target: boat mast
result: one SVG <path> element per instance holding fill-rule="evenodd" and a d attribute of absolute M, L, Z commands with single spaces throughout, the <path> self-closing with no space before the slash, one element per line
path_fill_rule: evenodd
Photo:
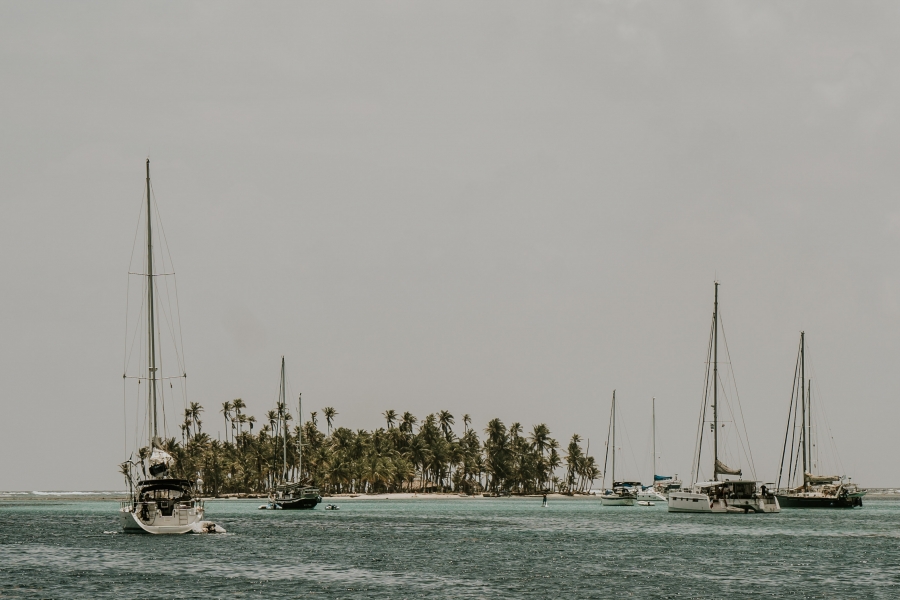
<path fill-rule="evenodd" d="M 297 481 L 303 481 L 303 394 L 301 393 L 297 398 L 297 421 L 298 425 L 297 430 Z"/>
<path fill-rule="evenodd" d="M 714 481 L 718 481 L 718 455 L 717 436 L 718 432 L 717 413 L 717 386 L 718 382 L 717 373 L 717 350 L 718 328 L 718 288 L 719 282 L 715 281 L 714 314 L 713 324 L 714 328 L 713 347 L 713 429 L 714 455 L 714 466 L 713 470 L 714 476 Z"/>
<path fill-rule="evenodd" d="M 282 482 L 286 481 L 287 477 L 287 436 L 288 434 L 287 427 L 285 397 L 285 369 L 284 356 L 282 357 L 281 372 L 280 398 L 282 426 L 283 428 L 283 473 Z"/>
<path fill-rule="evenodd" d="M 803 488 L 808 490 L 808 486 L 806 474 L 808 470 L 808 443 L 807 410 L 806 401 L 807 403 L 805 380 L 805 366 L 804 359 L 805 332 L 801 331 L 801 338 L 800 361 L 801 374 L 800 385 L 802 413 L 801 426 L 803 478 Z"/>
<path fill-rule="evenodd" d="M 615 439 L 615 408 L 616 404 L 615 395 L 615 389 L 613 393 L 612 404 L 612 485 L 615 489 L 615 448 L 616 444 Z"/>
<path fill-rule="evenodd" d="M 813 431 L 812 424 L 811 386 L 811 379 L 807 381 L 807 392 L 808 414 L 810 437 L 809 447 L 810 447 L 809 455 L 810 471 L 812 474 L 816 474 L 818 465 L 818 456 L 817 439 L 813 439 L 812 435 L 817 433 Z"/>
<path fill-rule="evenodd" d="M 149 157 L 146 161 L 147 224 L 147 262 L 148 292 L 148 347 L 149 365 L 150 445 L 151 450 L 155 447 L 158 437 L 157 399 L 155 348 L 155 333 L 154 288 L 152 232 L 151 197 L 149 162 Z"/>
<path fill-rule="evenodd" d="M 651 485 L 655 484 L 656 476 L 656 468 L 655 464 L 656 458 L 656 441 L 655 436 L 656 432 L 655 427 L 655 397 L 653 397 L 652 402 L 652 432 L 653 440 L 652 445 L 653 455 L 652 464 L 653 472 L 653 476 Z"/>

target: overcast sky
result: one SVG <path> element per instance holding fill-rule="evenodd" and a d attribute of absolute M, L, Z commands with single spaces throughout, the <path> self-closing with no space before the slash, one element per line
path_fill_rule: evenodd
<path fill-rule="evenodd" d="M 865 485 L 899 486 L 900 234 L 898 147 L 900 143 L 900 7 L 894 2 L 515 2 L 134 3 L 6 2 L 0 5 L 0 359 L 0 490 L 123 489 L 117 465 L 125 455 L 122 379 L 127 269 L 142 199 L 145 158 L 152 160 L 154 189 L 177 272 L 190 398 L 205 406 L 204 432 L 222 431 L 221 402 L 241 396 L 258 418 L 272 408 L 282 354 L 293 386 L 310 410 L 334 405 L 338 424 L 357 429 L 381 425 L 383 410 L 469 413 L 480 430 L 490 418 L 547 425 L 563 444 L 577 431 L 601 455 L 614 387 L 635 465 L 624 474 L 649 480 L 650 397 L 657 397 L 658 445 L 665 469 L 688 477 L 694 445 L 715 278 L 757 474 L 767 482 L 776 477 L 800 329 L 806 330 L 816 381 L 847 475 Z"/>

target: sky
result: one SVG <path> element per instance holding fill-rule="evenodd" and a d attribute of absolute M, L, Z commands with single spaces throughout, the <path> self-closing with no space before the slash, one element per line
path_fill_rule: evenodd
<path fill-rule="evenodd" d="M 900 355 L 900 168 L 900 6 L 892 2 L 515 2 L 158 2 L 0 3 L 0 371 L 0 490 L 123 490 L 117 466 L 131 452 L 122 381 L 129 262 L 143 197 L 145 159 L 151 160 L 154 191 L 177 275 L 189 399 L 204 405 L 203 430 L 215 437 L 223 429 L 221 402 L 241 397 L 258 419 L 274 406 L 281 355 L 305 410 L 337 409 L 336 425 L 369 429 L 383 424 L 383 410 L 469 414 L 479 430 L 492 418 L 547 426 L 563 446 L 577 432 L 602 462 L 612 391 L 616 390 L 626 477 L 650 480 L 651 398 L 656 397 L 658 468 L 690 478 L 716 278 L 731 360 L 758 479 L 774 481 L 780 459 L 800 330 L 806 331 L 816 406 L 825 410 L 844 473 L 863 486 L 900 486 L 898 374 Z"/>

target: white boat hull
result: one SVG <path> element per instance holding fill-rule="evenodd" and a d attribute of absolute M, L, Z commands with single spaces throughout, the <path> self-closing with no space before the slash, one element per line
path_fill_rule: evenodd
<path fill-rule="evenodd" d="M 634 506 L 634 498 L 615 496 L 610 496 L 602 495 L 601 498 L 601 504 L 604 506 Z"/>
<path fill-rule="evenodd" d="M 143 521 L 128 507 L 120 509 L 120 522 L 125 533 L 176 534 L 182 534 L 196 531 L 203 521 L 204 511 L 203 507 L 177 508 L 173 509 L 171 516 L 164 516 L 157 512 L 151 514 L 147 521 Z"/>
<path fill-rule="evenodd" d="M 737 498 L 712 500 L 707 494 L 694 492 L 673 492 L 668 495 L 668 512 L 699 513 L 715 513 L 719 514 L 732 513 L 746 514 L 751 513 L 777 513 L 781 511 L 777 498 Z"/>
<path fill-rule="evenodd" d="M 658 502 L 666 502 L 666 497 L 654 490 L 649 489 L 642 491 L 638 492 L 637 498 L 639 501 Z"/>

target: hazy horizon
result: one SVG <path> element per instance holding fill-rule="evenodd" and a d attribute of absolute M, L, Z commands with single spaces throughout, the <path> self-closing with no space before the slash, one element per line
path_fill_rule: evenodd
<path fill-rule="evenodd" d="M 141 208 L 145 158 L 151 158 L 154 189 L 177 273 L 190 400 L 204 405 L 203 431 L 222 432 L 221 402 L 241 397 L 257 419 L 273 406 L 282 354 L 294 393 L 303 393 L 304 412 L 336 407 L 338 426 L 373 429 L 388 408 L 422 417 L 442 409 L 471 416 L 480 434 L 489 419 L 547 425 L 562 445 L 578 432 L 602 462 L 612 389 L 628 432 L 625 449 L 644 472 L 625 474 L 650 480 L 650 400 L 655 396 L 661 471 L 690 477 L 715 279 L 757 475 L 766 482 L 777 476 L 800 330 L 806 331 L 815 379 L 846 473 L 863 486 L 900 487 L 896 434 L 900 322 L 898 120 L 900 6 L 889 2 L 517 2 L 414 3 L 7 3 L 0 6 L 0 65 L 3 69 L 0 228 L 2 420 L 0 490 L 121 490 L 118 466 L 130 450 L 124 447 L 122 375 L 128 261 Z"/>

